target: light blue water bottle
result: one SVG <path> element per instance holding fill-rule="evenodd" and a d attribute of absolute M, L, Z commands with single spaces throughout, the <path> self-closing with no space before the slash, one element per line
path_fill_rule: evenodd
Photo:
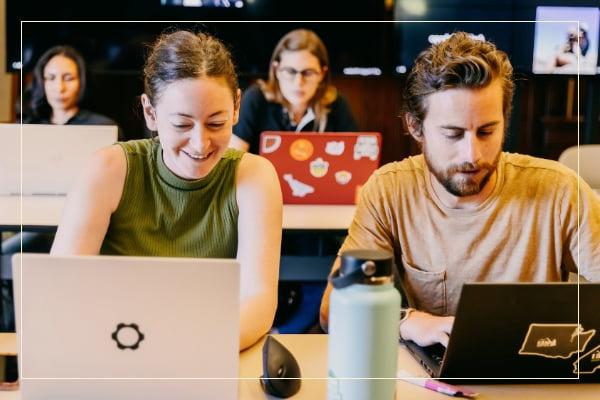
<path fill-rule="evenodd" d="M 399 340 L 398 326 L 401 298 L 393 284 L 392 257 L 388 252 L 369 250 L 355 250 L 343 253 L 341 257 L 341 268 L 330 277 L 333 287 L 330 298 L 329 315 L 328 359 L 328 400 L 393 400 L 395 395 L 397 359 Z"/>

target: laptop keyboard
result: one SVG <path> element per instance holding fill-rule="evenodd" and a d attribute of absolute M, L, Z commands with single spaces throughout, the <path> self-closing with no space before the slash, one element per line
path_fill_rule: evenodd
<path fill-rule="evenodd" d="M 424 349 L 431 358 L 439 365 L 441 365 L 443 360 L 445 351 L 446 349 L 443 345 L 439 344 L 435 344 L 435 345 L 428 346 L 424 348 Z"/>

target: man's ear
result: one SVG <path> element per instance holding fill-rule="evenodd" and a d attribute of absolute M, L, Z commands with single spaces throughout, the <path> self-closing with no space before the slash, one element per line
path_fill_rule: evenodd
<path fill-rule="evenodd" d="M 421 143 L 423 140 L 422 123 L 415 118 L 413 114 L 407 113 L 404 115 L 406 125 L 410 134 L 417 142 Z"/>
<path fill-rule="evenodd" d="M 239 115 L 241 100 L 241 95 L 242 93 L 240 89 L 237 89 L 236 96 L 235 94 L 234 106 L 233 125 L 237 124 L 237 123 L 239 119 Z"/>
<path fill-rule="evenodd" d="M 145 93 L 141 95 L 141 101 L 143 112 L 147 127 L 151 131 L 156 132 L 157 130 L 156 112 L 150 101 L 149 97 Z"/>

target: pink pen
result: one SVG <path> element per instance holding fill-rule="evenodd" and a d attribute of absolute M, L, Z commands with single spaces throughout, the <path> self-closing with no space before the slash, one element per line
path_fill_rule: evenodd
<path fill-rule="evenodd" d="M 397 372 L 397 378 L 403 381 L 426 388 L 433 391 L 447 395 L 457 397 L 474 398 L 478 396 L 478 393 L 466 389 L 428 378 L 422 378 L 410 376 L 403 370 Z"/>

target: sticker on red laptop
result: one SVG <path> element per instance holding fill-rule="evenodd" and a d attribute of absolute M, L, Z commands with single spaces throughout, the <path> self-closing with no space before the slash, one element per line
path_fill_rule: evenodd
<path fill-rule="evenodd" d="M 545 324 L 531 323 L 519 353 L 521 355 L 528 355 L 539 356 L 547 358 L 557 358 L 568 359 L 574 354 L 583 351 L 596 332 L 593 328 L 586 332 L 581 324 Z"/>
<path fill-rule="evenodd" d="M 304 161 L 308 159 L 312 156 L 314 152 L 314 148 L 313 144 L 308 139 L 301 138 L 292 142 L 289 149 L 290 155 L 294 160 L 299 161 Z"/>
<path fill-rule="evenodd" d="M 264 154 L 272 153 L 279 149 L 280 146 L 282 141 L 281 136 L 277 135 L 272 135 L 268 134 L 263 136 L 261 152 Z"/>
<path fill-rule="evenodd" d="M 314 193 L 315 189 L 311 186 L 298 180 L 294 178 L 292 174 L 284 174 L 283 179 L 287 182 L 290 187 L 292 191 L 292 195 L 296 197 L 305 197 L 307 194 Z"/>
<path fill-rule="evenodd" d="M 376 136 L 366 135 L 362 135 L 358 137 L 356 142 L 354 146 L 354 154 L 353 156 L 354 160 L 358 160 L 364 157 L 369 159 L 373 161 L 378 159 L 379 152 L 379 148 L 378 139 Z"/>
<path fill-rule="evenodd" d="M 329 155 L 335 156 L 339 156 L 343 154 L 345 149 L 345 143 L 342 141 L 330 141 L 326 143 L 325 148 L 325 153 Z"/>
<path fill-rule="evenodd" d="M 574 368 L 573 373 L 576 374 L 593 374 L 596 370 L 600 370 L 600 344 L 594 348 L 586 353 L 576 360 L 573 364 Z"/>
<path fill-rule="evenodd" d="M 351 181 L 352 177 L 352 176 L 351 172 L 344 170 L 340 170 L 342 171 L 337 171 L 335 174 L 335 179 L 337 183 L 341 185 L 345 185 L 349 183 Z"/>
<path fill-rule="evenodd" d="M 309 168 L 310 172 L 311 175 L 317 178 L 321 178 L 325 176 L 327 174 L 329 167 L 329 162 L 328 162 L 324 160 L 320 157 L 319 157 L 314 160 L 310 162 Z"/>

